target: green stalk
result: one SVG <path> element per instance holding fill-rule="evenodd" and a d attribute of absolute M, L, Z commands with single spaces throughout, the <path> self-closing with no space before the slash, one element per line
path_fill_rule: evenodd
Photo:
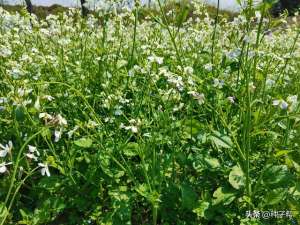
<path fill-rule="evenodd" d="M 39 168 L 37 167 L 35 168 L 31 171 L 31 172 L 26 175 L 26 176 L 20 183 L 17 187 L 11 199 L 6 212 L 0 224 L 0 225 L 4 225 L 4 223 L 9 214 L 9 212 L 13 204 L 15 198 L 19 190 L 25 182 L 33 173 L 34 172 Z"/>
<path fill-rule="evenodd" d="M 153 218 L 153 225 L 157 225 L 157 219 L 158 211 L 158 207 L 155 205 L 153 205 L 153 216 L 152 214 Z"/>
<path fill-rule="evenodd" d="M 41 130 L 37 132 L 27 139 L 27 140 L 22 146 L 18 153 L 15 164 L 14 163 L 14 168 L 11 181 L 10 184 L 8 192 L 6 196 L 4 204 L 7 205 L 8 202 L 13 188 L 15 184 L 17 170 L 19 165 L 22 153 L 25 148 L 30 142 L 32 140 L 37 136 L 45 130 L 43 129 L 41 129 Z M 3 225 L 5 221 L 7 216 L 5 216 L 1 222 L 1 224 L 0 225 Z M 14 198 L 12 198 L 9 205 L 11 205 Z M 7 215 L 9 212 L 8 210 Z"/>
<path fill-rule="evenodd" d="M 243 82 L 246 92 L 245 100 L 246 100 L 244 120 L 243 133 L 243 146 L 245 158 L 244 165 L 245 172 L 246 178 L 246 195 L 251 198 L 251 193 L 250 172 L 250 160 L 251 140 L 251 136 L 250 138 L 251 130 L 251 94 L 249 85 L 250 83 L 250 77 L 251 67 L 248 67 L 244 73 L 245 75 L 245 82 Z M 247 19 L 247 34 L 251 33 L 250 32 L 251 24 L 251 19 L 252 1 L 250 0 L 248 3 Z M 248 43 L 246 54 L 246 61 L 248 60 L 249 50 L 249 48 L 250 44 Z"/>
<path fill-rule="evenodd" d="M 251 96 L 249 84 L 250 83 L 250 79 L 249 73 L 246 73 L 246 83 L 247 87 L 246 96 L 246 115 L 245 128 L 244 126 L 245 132 L 245 147 L 244 145 L 245 153 L 245 157 L 246 157 L 245 161 L 246 167 L 246 192 L 247 196 L 250 196 L 251 194 L 250 181 L 250 157 L 251 139 L 250 134 L 251 126 L 250 121 L 251 123 Z"/>
<path fill-rule="evenodd" d="M 176 42 L 175 37 L 171 31 L 169 25 L 167 17 L 162 7 L 161 1 L 159 0 L 158 1 L 159 7 L 163 17 L 163 21 L 164 20 L 166 24 L 166 28 L 168 32 L 171 39 L 171 41 L 175 49 L 176 54 L 177 58 L 178 61 L 180 65 L 182 70 L 183 70 L 183 62 L 182 62 Z"/>
<path fill-rule="evenodd" d="M 137 29 L 138 13 L 138 4 L 136 0 L 135 2 L 135 13 L 134 28 L 133 40 L 131 54 L 129 64 L 130 68 L 132 66 L 134 58 L 134 53 L 136 46 L 136 39 Z"/>
<path fill-rule="evenodd" d="M 217 10 L 215 19 L 214 28 L 212 39 L 211 57 L 212 70 L 213 74 L 214 75 L 215 75 L 214 62 L 215 49 L 216 33 L 218 23 L 219 19 L 219 14 L 220 4 L 220 0 L 218 0 L 217 5 Z"/>

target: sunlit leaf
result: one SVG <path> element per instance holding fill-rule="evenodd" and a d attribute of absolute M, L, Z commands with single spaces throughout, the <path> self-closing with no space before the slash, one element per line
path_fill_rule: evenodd
<path fill-rule="evenodd" d="M 92 146 L 93 142 L 91 139 L 87 138 L 81 138 L 81 139 L 74 141 L 74 144 L 80 147 L 84 148 L 88 148 Z"/>

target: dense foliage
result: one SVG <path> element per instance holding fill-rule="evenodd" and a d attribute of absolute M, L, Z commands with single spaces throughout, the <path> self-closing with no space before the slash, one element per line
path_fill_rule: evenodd
<path fill-rule="evenodd" d="M 300 1 L 298 0 L 280 0 L 276 2 L 272 8 L 272 12 L 274 15 L 278 15 L 282 13 L 285 9 L 286 10 L 291 14 L 295 13 L 295 12 L 299 11 L 300 3 Z"/>
<path fill-rule="evenodd" d="M 285 17 L 275 23 L 268 16 L 268 5 L 263 5 L 256 9 L 250 7 L 232 21 L 218 16 L 211 18 L 202 4 L 194 4 L 194 15 L 187 20 L 187 11 L 184 5 L 167 12 L 159 5 L 161 15 L 150 15 L 143 20 L 139 19 L 139 7 L 116 14 L 112 10 L 82 19 L 79 10 L 71 10 L 56 16 L 52 15 L 41 21 L 25 13 L 12 15 L 0 8 L 0 224 L 19 224 L 34 225 L 57 224 L 73 225 L 82 224 L 131 224 L 135 225 L 146 224 L 215 224 L 296 224 L 300 222 L 300 119 L 298 99 L 300 88 L 300 56 L 299 27 L 297 23 L 286 23 Z M 291 211 L 290 217 L 262 219 L 251 219 L 246 212 L 253 211 Z"/>

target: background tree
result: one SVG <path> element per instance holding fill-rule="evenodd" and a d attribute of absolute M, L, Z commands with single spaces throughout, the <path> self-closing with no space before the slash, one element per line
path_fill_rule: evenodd
<path fill-rule="evenodd" d="M 287 10 L 289 13 L 291 15 L 297 11 L 298 9 L 299 11 L 300 4 L 300 0 L 280 0 L 273 6 L 272 10 L 272 14 L 276 16 L 279 16 L 285 10 Z"/>
<path fill-rule="evenodd" d="M 7 4 L 8 3 L 4 0 L 0 0 L 0 6 L 3 6 Z"/>
<path fill-rule="evenodd" d="M 86 0 L 80 0 L 81 8 L 82 16 L 85 17 L 86 17 L 89 11 L 87 7 L 85 6 Z"/>
<path fill-rule="evenodd" d="M 31 15 L 33 11 L 33 6 L 31 2 L 31 0 L 25 0 L 27 12 L 28 11 Z"/>

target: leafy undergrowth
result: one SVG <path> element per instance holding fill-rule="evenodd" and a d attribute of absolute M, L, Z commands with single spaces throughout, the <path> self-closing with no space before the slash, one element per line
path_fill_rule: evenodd
<path fill-rule="evenodd" d="M 222 17 L 211 18 L 201 4 L 195 4 L 194 16 L 186 20 L 185 10 L 164 12 L 162 5 L 160 15 L 149 15 L 143 20 L 139 19 L 139 8 L 113 15 L 113 12 L 81 19 L 79 11 L 73 10 L 57 16 L 52 15 L 41 21 L 27 15 L 12 15 L 0 8 L 0 144 L 0 224 L 24 224 L 29 225 L 62 224 L 68 225 L 87 224 L 204 224 L 299 224 L 300 196 L 300 137 L 299 132 L 300 120 L 298 98 L 300 86 L 299 74 L 300 68 L 299 28 L 296 23 L 286 25 L 284 29 L 272 29 L 278 25 L 268 18 L 266 6 L 260 8 L 260 12 L 250 8 L 230 22 Z M 262 217 L 263 211 L 284 211 L 286 216 L 281 217 L 273 215 L 268 219 Z M 249 212 L 261 212 L 260 218 L 249 218 Z"/>

